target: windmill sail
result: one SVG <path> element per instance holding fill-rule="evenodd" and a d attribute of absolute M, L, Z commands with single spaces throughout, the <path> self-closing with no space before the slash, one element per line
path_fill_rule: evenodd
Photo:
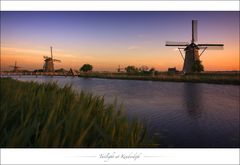
<path fill-rule="evenodd" d="M 52 60 L 53 59 L 52 46 L 50 47 L 51 55 Z"/>
<path fill-rule="evenodd" d="M 199 49 L 206 49 L 207 48 L 209 50 L 223 50 L 224 49 L 223 45 L 224 46 L 223 44 L 198 44 Z"/>
<path fill-rule="evenodd" d="M 22 67 L 17 66 L 17 62 L 15 60 L 15 65 L 13 66 L 8 66 L 14 69 L 11 71 L 16 72 L 20 70 L 18 69 Z"/>
<path fill-rule="evenodd" d="M 206 47 L 211 46 L 224 46 L 224 44 L 198 44 L 198 46 L 208 46 Z"/>
<path fill-rule="evenodd" d="M 197 29 L 198 25 L 198 21 L 196 20 L 192 20 L 192 43 L 193 43 L 198 40 L 198 36 L 197 33 L 198 35 Z"/>
<path fill-rule="evenodd" d="M 170 41 L 166 41 L 165 46 L 186 46 L 190 44 L 187 42 L 180 42 Z"/>
<path fill-rule="evenodd" d="M 190 73 L 195 72 L 194 68 L 200 68 L 198 67 L 192 67 L 198 64 L 200 60 L 200 56 L 204 53 L 206 49 L 210 49 L 215 50 L 223 49 L 224 44 L 198 44 L 194 43 L 196 42 L 198 38 L 197 33 L 198 35 L 197 29 L 198 25 L 198 21 L 196 20 L 192 20 L 192 35 L 191 44 L 189 44 L 185 42 L 171 42 L 167 41 L 166 44 L 166 46 L 175 46 L 179 47 L 179 50 L 183 48 L 181 48 L 182 46 L 184 47 L 185 55 L 183 68 L 183 72 L 186 73 Z M 181 56 L 182 54 L 180 50 Z M 202 69 L 200 70 L 201 72 L 202 70 Z M 200 50 L 201 52 L 198 51 Z M 199 70 L 197 71 L 199 72 Z"/>

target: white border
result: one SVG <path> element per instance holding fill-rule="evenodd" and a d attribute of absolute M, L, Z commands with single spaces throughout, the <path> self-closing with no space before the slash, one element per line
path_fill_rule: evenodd
<path fill-rule="evenodd" d="M 77 10 L 86 11 L 92 10 L 93 11 L 133 11 L 147 11 L 151 10 L 152 11 L 156 10 L 167 11 L 225 11 L 239 11 L 239 1 L 1 1 L 1 11 L 30 11 L 34 10 L 49 11 L 47 10 L 56 11 L 73 11 Z"/>
<path fill-rule="evenodd" d="M 227 164 L 239 164 L 239 149 L 0 149 L 0 164 L 4 164 L 8 165 L 13 164 L 86 164 L 163 164 L 220 164 L 218 165 Z M 239 1 L 191 1 L 186 1 L 1 1 L 1 11 L 77 11 L 90 11 L 88 10 L 95 11 L 240 11 Z M 115 155 L 128 154 L 135 153 L 140 154 L 140 157 L 134 161 L 131 159 L 111 159 L 106 162 L 106 159 L 100 158 L 100 154 L 106 154 L 109 153 L 115 153 Z"/>
<path fill-rule="evenodd" d="M 149 164 L 182 164 L 186 165 L 195 164 L 216 164 L 221 165 L 225 164 L 232 165 L 238 165 L 239 161 L 239 149 L 191 149 L 191 151 L 188 149 L 2 149 L 1 153 L 2 157 L 1 164 L 9 165 L 12 164 L 22 164 L 26 165 L 31 164 L 56 164 L 61 165 L 66 164 L 70 165 L 71 164 Z M 130 156 L 128 155 L 135 156 L 136 159 L 132 158 L 127 158 L 121 155 Z M 101 158 L 101 154 L 106 157 Z M 107 159 L 107 154 L 109 156 Z"/>

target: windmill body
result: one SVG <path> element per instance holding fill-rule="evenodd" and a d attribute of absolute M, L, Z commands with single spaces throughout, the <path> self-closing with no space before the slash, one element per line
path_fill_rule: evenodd
<path fill-rule="evenodd" d="M 54 64 L 52 58 L 45 58 L 44 62 L 45 61 L 43 68 L 44 72 L 54 72 Z"/>
<path fill-rule="evenodd" d="M 193 72 L 192 69 L 193 64 L 194 66 L 195 61 L 201 60 L 199 58 L 199 49 L 196 44 L 193 43 L 189 45 L 184 49 L 185 53 L 184 63 L 183 67 L 183 71 L 184 73 L 188 73 Z"/>
<path fill-rule="evenodd" d="M 206 49 L 211 47 L 213 49 L 219 48 L 223 48 L 224 45 L 222 44 L 196 44 L 197 38 L 197 20 L 192 20 L 192 39 L 190 44 L 186 42 L 166 42 L 166 46 L 173 46 L 178 47 L 179 50 L 182 56 L 184 61 L 183 68 L 183 73 L 191 73 L 196 72 L 194 69 L 194 64 L 195 66 L 197 62 L 200 62 L 200 57 Z M 185 53 L 185 56 L 182 55 L 181 49 L 183 49 Z"/>
<path fill-rule="evenodd" d="M 45 61 L 44 59 L 43 71 L 46 72 L 54 72 L 54 62 L 62 62 L 60 60 L 54 59 L 53 58 L 52 47 L 50 47 L 51 55 L 51 57 L 45 56 L 44 57 Z"/>

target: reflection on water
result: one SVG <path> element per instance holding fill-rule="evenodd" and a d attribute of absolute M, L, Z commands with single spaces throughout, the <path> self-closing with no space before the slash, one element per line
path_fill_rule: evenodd
<path fill-rule="evenodd" d="M 123 103 L 126 108 L 127 115 L 130 117 L 137 117 L 145 122 L 151 134 L 157 134 L 161 145 L 165 147 L 239 147 L 239 86 L 227 85 L 205 84 L 182 83 L 166 82 L 141 81 L 129 80 L 114 80 L 90 78 L 52 77 L 45 77 L 41 76 L 37 77 L 32 76 L 23 76 L 14 78 L 24 81 L 48 82 L 57 81 L 60 86 L 71 84 L 74 90 L 81 91 L 81 90 L 94 93 L 96 95 L 104 96 L 107 102 L 112 102 L 116 97 L 119 103 Z"/>
<path fill-rule="evenodd" d="M 203 94 L 198 90 L 202 90 L 201 89 L 199 84 L 190 83 L 186 83 L 185 85 L 184 83 L 184 95 L 183 100 L 186 107 L 186 111 L 188 112 L 189 116 L 193 118 L 194 119 L 200 118 L 201 117 L 202 107 L 203 103 L 202 102 L 201 94 Z"/>

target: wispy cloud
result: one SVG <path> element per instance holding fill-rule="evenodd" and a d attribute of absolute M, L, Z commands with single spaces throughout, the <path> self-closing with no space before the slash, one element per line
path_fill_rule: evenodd
<path fill-rule="evenodd" d="M 35 54 L 46 54 L 46 51 L 41 50 L 27 49 L 21 48 L 7 47 L 1 47 L 1 51 L 5 51 L 12 52 L 17 53 L 15 52 L 20 53 Z"/>
<path fill-rule="evenodd" d="M 141 48 L 139 46 L 133 45 L 134 46 L 130 46 L 129 45 L 128 50 L 135 50 Z"/>

